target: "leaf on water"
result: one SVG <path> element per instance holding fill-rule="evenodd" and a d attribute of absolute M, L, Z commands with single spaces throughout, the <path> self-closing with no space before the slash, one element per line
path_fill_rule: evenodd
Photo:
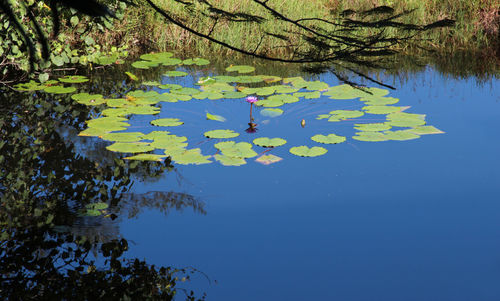
<path fill-rule="evenodd" d="M 160 52 L 158 53 L 154 53 L 144 54 L 140 56 L 140 59 L 150 61 L 156 62 L 160 63 L 167 59 L 168 59 L 173 56 L 173 53 L 169 52 Z"/>
<path fill-rule="evenodd" d="M 135 103 L 134 103 L 123 98 L 119 98 L 115 99 L 105 99 L 106 103 L 108 107 L 122 107 L 131 106 L 135 106 Z"/>
<path fill-rule="evenodd" d="M 401 111 L 401 107 L 388 106 L 382 105 L 373 105 L 369 106 L 366 106 L 361 109 L 367 112 L 365 113 L 374 114 L 388 114 L 395 113 Z"/>
<path fill-rule="evenodd" d="M 132 73 L 127 71 L 124 73 L 127 75 L 129 79 L 133 81 L 137 81 L 138 79 L 138 77 Z"/>
<path fill-rule="evenodd" d="M 158 64 L 157 62 L 145 61 L 137 61 L 133 63 L 132 62 L 131 66 L 138 69 L 149 69 L 149 68 L 158 66 Z"/>
<path fill-rule="evenodd" d="M 238 79 L 239 78 L 235 76 L 219 75 L 217 76 L 215 76 L 214 79 L 218 82 L 223 83 L 236 82 Z"/>
<path fill-rule="evenodd" d="M 201 154 L 201 150 L 198 148 L 194 149 L 192 149 L 176 154 L 172 156 L 172 160 L 176 162 L 178 164 L 186 165 L 187 164 L 197 164 L 195 165 L 211 163 L 213 162 L 209 160 L 210 156 L 205 156 Z"/>
<path fill-rule="evenodd" d="M 119 131 L 125 129 L 127 129 L 125 128 L 131 125 L 123 121 L 127 119 L 125 119 L 109 117 L 104 117 L 102 118 L 92 119 L 88 121 L 87 122 L 88 127 L 91 128 L 98 129 L 109 132 L 114 131 Z"/>
<path fill-rule="evenodd" d="M 102 135 L 101 139 L 105 140 L 117 142 L 137 142 L 141 140 L 144 135 L 143 133 L 137 132 L 123 132 L 121 133 L 110 133 Z"/>
<path fill-rule="evenodd" d="M 86 209 L 88 210 L 85 210 L 80 214 L 84 216 L 89 216 L 94 217 L 102 215 L 102 212 L 98 210 L 90 209 Z"/>
<path fill-rule="evenodd" d="M 314 157 L 326 154 L 328 150 L 322 147 L 312 147 L 310 148 L 306 146 L 297 146 L 299 147 L 294 147 L 290 148 L 289 152 L 295 155 L 303 157 Z"/>
<path fill-rule="evenodd" d="M 419 135 L 432 134 L 439 134 L 446 133 L 442 131 L 433 126 L 418 126 L 407 130 L 406 131 Z"/>
<path fill-rule="evenodd" d="M 101 112 L 104 116 L 111 117 L 121 117 L 126 116 L 131 114 L 130 112 L 129 114 L 128 108 L 109 108 L 107 109 L 106 109 Z"/>
<path fill-rule="evenodd" d="M 66 83 L 82 83 L 87 82 L 90 80 L 85 76 L 78 75 L 75 75 L 71 76 L 65 76 L 58 79 L 60 81 Z"/>
<path fill-rule="evenodd" d="M 93 137 L 99 137 L 109 132 L 109 131 L 106 130 L 101 128 L 90 128 L 90 127 L 82 131 L 78 134 L 78 136 Z M 123 130 L 127 129 L 124 127 L 120 129 Z"/>
<path fill-rule="evenodd" d="M 193 88 L 184 87 L 184 88 L 173 90 L 170 92 L 173 94 L 192 95 L 194 95 L 200 93 L 201 91 L 197 89 Z"/>
<path fill-rule="evenodd" d="M 218 139 L 233 138 L 239 136 L 239 133 L 237 133 L 232 130 L 224 130 L 220 129 L 218 130 L 214 130 L 208 131 L 204 133 L 204 136 L 210 138 Z"/>
<path fill-rule="evenodd" d="M 142 137 L 143 140 L 153 140 L 162 138 L 169 135 L 170 132 L 166 131 L 153 131 L 147 134 Z"/>
<path fill-rule="evenodd" d="M 108 208 L 110 206 L 106 203 L 102 202 L 97 202 L 99 203 L 94 203 L 88 204 L 85 206 L 87 209 L 96 210 L 103 210 Z"/>
<path fill-rule="evenodd" d="M 175 77 L 187 76 L 189 74 L 186 72 L 174 70 L 170 71 L 168 71 L 162 74 L 164 75 L 162 76 Z"/>
<path fill-rule="evenodd" d="M 399 99 L 397 98 L 389 97 L 369 96 L 365 96 L 367 97 L 361 97 L 360 100 L 361 101 L 368 105 L 390 105 L 399 102 Z"/>
<path fill-rule="evenodd" d="M 353 139 L 361 141 L 374 142 L 383 141 L 387 141 L 388 139 L 385 134 L 378 132 L 370 132 L 364 131 L 366 132 L 357 132 L 355 136 L 352 137 Z"/>
<path fill-rule="evenodd" d="M 269 108 L 265 108 L 267 109 L 262 109 L 260 112 L 261 115 L 267 117 L 275 117 L 279 116 L 283 114 L 283 110 L 281 109 Z"/>
<path fill-rule="evenodd" d="M 142 82 L 141 84 L 147 86 L 158 86 L 162 84 L 158 81 L 144 81 L 146 82 Z"/>
<path fill-rule="evenodd" d="M 287 141 L 285 139 L 279 138 L 275 138 L 261 137 L 253 140 L 253 143 L 260 146 L 265 147 L 275 147 L 284 145 Z"/>
<path fill-rule="evenodd" d="M 409 132 L 405 130 L 400 130 L 396 131 L 388 131 L 384 132 L 385 137 L 390 140 L 404 141 L 405 140 L 411 140 L 415 139 L 420 138 L 420 136 L 416 134 Z"/>
<path fill-rule="evenodd" d="M 280 100 L 284 103 L 294 103 L 299 101 L 299 98 L 292 95 L 286 94 L 279 94 L 277 95 L 273 95 L 268 97 L 267 100 L 271 101 L 274 100 Z"/>
<path fill-rule="evenodd" d="M 155 107 L 147 105 L 139 105 L 141 106 L 126 107 L 127 114 L 146 115 L 154 115 L 160 113 L 160 108 Z"/>
<path fill-rule="evenodd" d="M 214 100 L 223 98 L 225 96 L 221 93 L 217 92 L 205 91 L 200 92 L 200 93 L 193 95 L 193 98 L 198 99 L 207 99 Z"/>
<path fill-rule="evenodd" d="M 264 82 L 268 83 L 272 83 L 277 82 L 282 80 L 282 78 L 278 76 L 266 75 L 259 75 L 257 76 L 261 77 Z"/>
<path fill-rule="evenodd" d="M 138 98 L 151 98 L 158 97 L 160 94 L 158 92 L 151 90 L 152 91 L 135 90 L 133 91 L 131 91 L 126 94 L 127 97 Z"/>
<path fill-rule="evenodd" d="M 233 91 L 227 91 L 229 92 L 224 92 L 223 96 L 227 99 L 239 99 L 247 96 L 246 95 L 246 94 L 241 92 Z"/>
<path fill-rule="evenodd" d="M 139 153 L 148 152 L 154 150 L 154 146 L 153 148 L 149 143 L 139 142 L 116 142 L 106 147 L 106 149 L 107 149 L 114 152 L 131 153 Z"/>
<path fill-rule="evenodd" d="M 314 99 L 319 98 L 321 97 L 321 93 L 319 91 L 315 91 L 313 92 L 297 92 L 293 94 L 294 97 L 298 97 L 298 98 L 302 97 L 306 99 Z"/>
<path fill-rule="evenodd" d="M 47 85 L 40 84 L 32 80 L 29 81 L 31 82 L 25 83 L 21 83 L 14 86 L 14 90 L 15 89 L 18 91 L 28 92 L 42 90 L 47 87 L 45 86 Z"/>
<path fill-rule="evenodd" d="M 383 123 L 369 123 L 365 124 L 355 124 L 354 127 L 356 130 L 363 131 L 374 132 L 381 131 L 385 131 L 391 129 L 391 127 L 389 124 Z"/>
<path fill-rule="evenodd" d="M 187 137 L 182 136 L 170 135 L 164 136 L 166 137 L 155 139 L 150 145 L 157 149 L 171 149 L 169 150 L 178 149 L 184 149 L 189 144 L 184 141 L 187 141 Z"/>
<path fill-rule="evenodd" d="M 161 64 L 164 66 L 172 66 L 182 64 L 182 60 L 177 58 L 169 58 L 162 60 Z"/>
<path fill-rule="evenodd" d="M 275 88 L 273 87 L 263 87 L 259 88 L 254 88 L 255 90 L 255 92 L 253 92 L 259 96 L 266 96 L 271 95 L 275 93 Z M 241 92 L 245 93 L 247 92 L 243 91 Z"/>
<path fill-rule="evenodd" d="M 259 76 L 242 75 L 237 77 L 236 78 L 235 82 L 240 83 L 256 83 L 261 82 L 263 81 L 261 77 Z"/>
<path fill-rule="evenodd" d="M 167 155 L 149 154 L 140 154 L 132 156 L 123 158 L 126 160 L 130 160 L 149 161 L 163 161 L 164 158 L 168 156 Z"/>
<path fill-rule="evenodd" d="M 45 93 L 60 94 L 72 93 L 76 91 L 76 88 L 74 87 L 67 87 L 59 86 L 55 85 L 57 86 L 51 86 L 44 88 Z"/>
<path fill-rule="evenodd" d="M 192 59 L 187 59 L 182 62 L 185 65 L 194 65 L 192 64 L 199 66 L 206 65 L 210 64 L 210 61 L 202 58 L 194 58 Z"/>
<path fill-rule="evenodd" d="M 158 119 L 151 121 L 151 123 L 152 125 L 169 127 L 170 126 L 178 126 L 183 124 L 185 123 L 181 121 L 177 118 L 160 118 L 162 119 Z"/>
<path fill-rule="evenodd" d="M 336 110 L 329 112 L 328 122 L 332 122 L 340 121 L 344 120 L 356 118 L 364 115 L 364 112 L 355 110 Z M 325 114 L 321 115 L 318 115 L 318 119 L 323 119 Z"/>
<path fill-rule="evenodd" d="M 267 154 L 269 155 L 263 155 L 259 157 L 255 160 L 257 162 L 265 165 L 269 165 L 275 163 L 276 163 L 282 160 L 282 158 L 271 154 Z"/>
<path fill-rule="evenodd" d="M 232 157 L 224 155 L 219 154 L 213 155 L 215 156 L 213 157 L 223 165 L 226 166 L 239 166 L 243 165 L 247 163 L 245 159 L 236 157 Z"/>
<path fill-rule="evenodd" d="M 81 104 L 93 106 L 100 105 L 104 103 L 108 100 L 102 98 L 104 97 L 100 94 L 79 93 L 71 95 L 71 98 Z"/>
<path fill-rule="evenodd" d="M 386 116 L 388 121 L 386 123 L 394 127 L 415 127 L 425 125 L 425 115 L 407 113 L 403 112 L 398 112 L 396 113 L 392 113 Z"/>
<path fill-rule="evenodd" d="M 282 99 L 275 98 L 269 99 L 271 98 L 266 98 L 268 99 L 260 100 L 254 104 L 258 105 L 256 106 L 271 107 L 278 107 L 284 105 L 284 103 Z"/>
<path fill-rule="evenodd" d="M 206 119 L 211 120 L 222 122 L 225 122 L 226 120 L 223 116 L 211 114 L 207 112 L 206 113 Z"/>
<path fill-rule="evenodd" d="M 166 90 L 166 89 L 173 90 L 181 89 L 182 87 L 181 85 L 175 84 L 161 84 L 163 85 L 159 85 L 158 88 Z"/>
<path fill-rule="evenodd" d="M 243 65 L 236 65 L 234 66 L 230 66 L 226 68 L 226 71 L 231 72 L 245 73 L 249 73 L 255 71 L 255 68 L 251 66 Z"/>
<path fill-rule="evenodd" d="M 245 142 L 241 142 L 237 143 L 233 141 L 223 141 L 225 142 L 220 142 L 214 145 L 214 147 L 218 149 L 225 155 L 231 157 L 245 158 L 249 158 L 257 156 L 256 152 L 252 150 L 252 145 L 249 143 Z"/>
<path fill-rule="evenodd" d="M 278 93 L 294 93 L 299 91 L 299 89 L 297 88 L 286 85 L 279 85 L 275 86 L 272 86 L 275 88 L 275 92 Z"/>
<path fill-rule="evenodd" d="M 318 134 L 311 137 L 311 140 L 321 143 L 326 144 L 336 144 L 341 143 L 346 141 L 346 137 L 342 136 L 339 136 L 335 134 L 324 135 Z"/>
<path fill-rule="evenodd" d="M 328 89 L 329 87 L 329 85 L 323 82 L 319 81 L 314 81 L 310 82 L 306 82 L 306 84 L 305 89 L 310 90 L 318 91 L 322 91 Z"/>

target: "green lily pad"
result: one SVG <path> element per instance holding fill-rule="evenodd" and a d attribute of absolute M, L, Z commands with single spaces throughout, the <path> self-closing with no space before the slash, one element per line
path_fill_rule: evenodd
<path fill-rule="evenodd" d="M 299 89 L 297 88 L 285 85 L 276 85 L 278 86 L 274 86 L 276 94 L 277 93 L 284 93 L 282 94 L 290 93 L 294 93 L 299 91 Z"/>
<path fill-rule="evenodd" d="M 276 98 L 266 98 L 268 99 L 260 100 L 257 102 L 256 103 L 257 106 L 270 107 L 278 107 L 284 105 L 284 103 L 282 99 Z"/>
<path fill-rule="evenodd" d="M 139 80 L 137 76 L 130 72 L 126 71 L 125 73 L 128 77 L 130 80 L 135 81 Z"/>
<path fill-rule="evenodd" d="M 123 159 L 129 160 L 148 161 L 163 161 L 163 158 L 167 157 L 167 155 L 149 154 L 140 154 L 132 156 L 123 158 Z"/>
<path fill-rule="evenodd" d="M 371 106 L 366 106 L 361 109 L 367 112 L 365 113 L 374 114 L 388 114 L 395 113 L 401 111 L 401 107 L 388 106 L 382 105 L 375 105 Z"/>
<path fill-rule="evenodd" d="M 182 64 L 182 60 L 177 58 L 169 58 L 162 60 L 161 64 L 164 66 L 172 66 Z"/>
<path fill-rule="evenodd" d="M 172 77 L 177 77 L 186 76 L 189 74 L 186 72 L 174 70 L 170 71 L 168 71 L 162 74 L 165 76 Z"/>
<path fill-rule="evenodd" d="M 138 106 L 126 107 L 127 115 L 129 114 L 144 115 L 154 115 L 160 113 L 160 108 L 155 107 L 147 105 L 140 105 L 142 106 Z"/>
<path fill-rule="evenodd" d="M 265 165 L 269 165 L 275 163 L 276 163 L 282 160 L 282 158 L 271 154 L 266 154 L 268 155 L 263 155 L 259 157 L 255 160 L 257 162 Z"/>
<path fill-rule="evenodd" d="M 152 126 L 153 125 L 160 126 L 178 126 L 183 124 L 185 123 L 181 121 L 177 118 L 160 118 L 162 119 L 158 119 L 151 121 Z"/>
<path fill-rule="evenodd" d="M 319 81 L 315 81 L 311 82 L 306 82 L 305 89 L 309 90 L 320 91 L 325 90 L 329 88 L 329 85 L 323 82 Z"/>
<path fill-rule="evenodd" d="M 207 99 L 214 100 L 223 98 L 225 96 L 221 93 L 217 92 L 206 91 L 202 91 L 202 92 L 195 94 L 192 97 L 196 99 Z"/>
<path fill-rule="evenodd" d="M 374 132 L 381 131 L 385 131 L 391 129 L 391 127 L 389 124 L 383 123 L 369 123 L 365 124 L 355 124 L 354 127 L 356 130 L 363 131 Z"/>
<path fill-rule="evenodd" d="M 175 163 L 183 165 L 190 164 L 197 164 L 195 165 L 211 163 L 213 162 L 209 160 L 210 156 L 205 156 L 201 154 L 201 150 L 198 148 L 196 149 L 192 149 L 173 155 L 172 158 Z"/>
<path fill-rule="evenodd" d="M 221 122 L 225 122 L 226 120 L 223 116 L 211 114 L 207 112 L 206 113 L 206 119 L 208 120 L 212 120 Z"/>
<path fill-rule="evenodd" d="M 66 83 L 82 83 L 87 82 L 90 80 L 85 76 L 78 75 L 75 75 L 71 76 L 65 76 L 58 79 L 60 81 Z"/>
<path fill-rule="evenodd" d="M 158 97 L 160 94 L 158 92 L 151 90 L 152 91 L 135 90 L 133 91 L 131 91 L 126 94 L 127 98 L 151 98 Z"/>
<path fill-rule="evenodd" d="M 42 90 L 46 88 L 47 86 L 43 84 L 38 83 L 32 80 L 29 81 L 31 82 L 25 83 L 21 83 L 14 86 L 14 88 L 18 91 L 28 92 Z"/>
<path fill-rule="evenodd" d="M 124 107 L 126 108 L 110 108 L 106 109 L 101 112 L 104 116 L 111 117 L 121 117 L 126 116 L 131 114 L 128 110 L 128 108 Z"/>
<path fill-rule="evenodd" d="M 306 99 L 314 99 L 319 98 L 321 97 L 321 93 L 319 91 L 316 91 L 312 92 L 297 92 L 293 94 L 293 96 L 298 98 L 302 97 Z"/>
<path fill-rule="evenodd" d="M 162 138 L 169 135 L 170 132 L 168 131 L 153 131 L 147 134 L 142 137 L 143 140 L 153 140 Z"/>
<path fill-rule="evenodd" d="M 226 166 L 239 166 L 243 165 L 247 163 L 245 159 L 236 157 L 232 157 L 224 155 L 219 154 L 213 155 L 215 156 L 213 157 L 223 165 Z"/>
<path fill-rule="evenodd" d="M 152 67 L 155 67 L 159 65 L 159 63 L 150 61 L 137 61 L 133 63 L 132 62 L 131 66 L 138 69 L 148 69 Z"/>
<path fill-rule="evenodd" d="M 212 130 L 204 133 L 204 137 L 205 136 L 209 138 L 219 139 L 232 138 L 239 136 L 239 133 L 237 133 L 231 130 Z"/>
<path fill-rule="evenodd" d="M 246 94 L 241 92 L 233 91 L 227 91 L 229 92 L 224 92 L 224 98 L 229 99 L 239 99 L 247 96 L 246 95 Z"/>
<path fill-rule="evenodd" d="M 276 100 L 280 100 L 284 103 L 294 103 L 299 101 L 299 98 L 292 95 L 286 94 L 279 94 L 277 95 L 273 95 L 268 97 L 267 100 L 271 101 Z"/>
<path fill-rule="evenodd" d="M 162 84 L 164 85 L 159 85 L 158 88 L 163 89 L 175 90 L 183 88 L 181 87 L 183 86 L 176 84 Z"/>
<path fill-rule="evenodd" d="M 108 117 L 104 117 L 102 118 L 92 119 L 88 121 L 87 122 L 88 127 L 91 128 L 98 129 L 109 132 L 114 131 L 120 131 L 126 129 L 126 128 L 131 125 L 123 121 L 124 119 Z"/>
<path fill-rule="evenodd" d="M 236 82 L 238 79 L 238 77 L 233 76 L 219 75 L 217 76 L 215 76 L 214 79 L 218 82 L 223 83 Z"/>
<path fill-rule="evenodd" d="M 261 77 L 264 82 L 268 83 L 272 83 L 277 82 L 282 80 L 282 78 L 278 76 L 268 75 L 259 75 L 257 76 Z"/>
<path fill-rule="evenodd" d="M 107 100 L 102 98 L 104 97 L 100 94 L 79 93 L 71 95 L 71 98 L 81 104 L 92 106 L 100 105 L 107 102 Z"/>
<path fill-rule="evenodd" d="M 184 87 L 184 88 L 173 90 L 170 92 L 173 94 L 192 95 L 194 95 L 200 93 L 201 91 L 197 89 L 193 88 Z"/>
<path fill-rule="evenodd" d="M 59 86 L 55 85 L 57 86 L 51 86 L 44 88 L 45 93 L 60 94 L 72 93 L 76 91 L 76 88 L 74 87 L 67 87 Z"/>
<path fill-rule="evenodd" d="M 117 98 L 119 99 L 107 99 L 105 100 L 108 107 L 124 107 L 136 105 L 134 103 L 126 99 L 122 98 Z"/>
<path fill-rule="evenodd" d="M 236 65 L 234 66 L 230 66 L 226 68 L 226 71 L 231 72 L 245 73 L 249 73 L 255 71 L 255 68 L 251 66 L 243 65 Z"/>
<path fill-rule="evenodd" d="M 334 111 L 329 112 L 330 116 L 327 121 L 334 122 L 339 121 L 356 118 L 364 115 L 364 112 L 359 111 L 355 110 L 334 110 Z M 320 119 L 322 118 L 317 118 Z"/>
<path fill-rule="evenodd" d="M 162 84 L 158 81 L 147 81 L 140 83 L 145 86 L 158 86 Z"/>
<path fill-rule="evenodd" d="M 415 139 L 420 138 L 420 136 L 416 134 L 409 132 L 405 130 L 401 130 L 397 131 L 388 131 L 384 132 L 384 136 L 385 135 L 387 139 L 392 140 L 402 141 L 407 140 L 411 140 Z"/>
<path fill-rule="evenodd" d="M 237 76 L 235 82 L 238 83 L 258 83 L 263 81 L 261 77 L 257 76 L 243 75 Z"/>
<path fill-rule="evenodd" d="M 79 133 L 78 136 L 93 137 L 99 137 L 109 133 L 109 131 L 101 128 L 87 128 Z M 125 130 L 126 128 L 124 127 L 119 130 Z"/>
<path fill-rule="evenodd" d="M 402 112 L 396 112 L 398 113 L 394 113 L 387 115 L 387 119 L 388 121 L 386 123 L 394 127 L 415 127 L 425 125 L 425 115 L 414 114 Z"/>
<path fill-rule="evenodd" d="M 117 142 L 137 142 L 141 140 L 144 135 L 143 133 L 137 132 L 124 132 L 120 133 L 109 133 L 104 135 L 103 134 L 101 138 L 105 140 Z"/>
<path fill-rule="evenodd" d="M 87 210 L 83 210 L 81 213 L 82 216 L 87 216 L 94 217 L 102 215 L 102 212 L 98 210 L 90 209 L 85 209 Z"/>
<path fill-rule="evenodd" d="M 259 96 L 266 96 L 271 95 L 275 93 L 275 88 L 273 87 L 262 87 L 260 88 L 254 88 L 253 87 L 254 92 L 250 94 L 256 94 Z M 251 92 L 249 91 L 241 91 L 244 93 Z M 252 88 L 248 89 L 248 90 L 252 89 Z"/>
<path fill-rule="evenodd" d="M 184 142 L 187 141 L 187 137 L 181 136 L 171 135 L 167 135 L 165 136 L 154 140 L 151 144 L 151 146 L 157 149 L 181 149 L 186 148 L 188 144 Z"/>
<path fill-rule="evenodd" d="M 432 134 L 438 134 L 445 133 L 433 126 L 418 126 L 407 130 L 406 131 L 419 135 Z"/>
<path fill-rule="evenodd" d="M 292 154 L 303 157 L 314 157 L 326 154 L 328 150 L 322 147 L 312 147 L 310 148 L 306 146 L 299 146 L 297 147 L 293 147 L 289 150 Z"/>
<path fill-rule="evenodd" d="M 162 62 L 167 59 L 168 59 L 173 56 L 173 53 L 169 52 L 160 52 L 158 53 L 152 53 L 144 54 L 140 56 L 140 59 L 149 61 L 158 62 Z"/>
<path fill-rule="evenodd" d="M 102 202 L 97 202 L 99 203 L 94 203 L 88 204 L 85 206 L 87 209 L 98 210 L 103 210 L 108 208 L 110 206 L 106 203 Z"/>
<path fill-rule="evenodd" d="M 265 108 L 267 109 L 262 109 L 260 112 L 261 115 L 267 117 L 275 117 L 279 116 L 283 114 L 283 110 L 282 109 L 270 108 Z"/>
<path fill-rule="evenodd" d="M 206 65 L 210 64 L 210 61 L 202 58 L 194 58 L 192 59 L 187 59 L 182 62 L 185 65 L 194 65 L 192 64 L 199 66 Z"/>
<path fill-rule="evenodd" d="M 260 146 L 265 147 L 275 147 L 280 146 L 286 144 L 287 141 L 285 139 L 279 138 L 275 138 L 261 137 L 253 140 L 253 143 Z"/>
<path fill-rule="evenodd" d="M 371 106 L 374 105 L 390 105 L 399 102 L 399 100 L 398 98 L 388 97 L 368 96 L 366 97 L 362 97 L 361 96 L 360 101 L 362 101 L 366 104 Z"/>
<path fill-rule="evenodd" d="M 107 149 L 114 152 L 131 153 L 139 153 L 148 152 L 154 150 L 154 147 L 150 146 L 150 144 L 149 143 L 139 142 L 116 142 L 106 147 L 106 149 Z"/>
<path fill-rule="evenodd" d="M 352 137 L 353 139 L 361 141 L 374 142 L 385 141 L 389 140 L 388 139 L 385 134 L 378 132 L 370 132 L 364 131 L 366 132 L 357 132 L 355 136 Z"/>
<path fill-rule="evenodd" d="M 245 158 L 249 158 L 257 156 L 256 152 L 252 150 L 252 145 L 249 143 L 245 142 L 241 142 L 237 143 L 233 141 L 223 141 L 225 142 L 220 142 L 214 145 L 214 147 L 218 149 L 225 155 L 231 157 Z"/>
<path fill-rule="evenodd" d="M 346 137 L 342 136 L 339 136 L 335 134 L 323 135 L 319 134 L 312 137 L 311 136 L 311 140 L 321 143 L 326 144 L 336 144 L 341 143 L 346 141 Z"/>

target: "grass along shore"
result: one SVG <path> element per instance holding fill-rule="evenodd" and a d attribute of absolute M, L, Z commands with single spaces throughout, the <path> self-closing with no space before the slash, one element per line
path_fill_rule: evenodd
<path fill-rule="evenodd" d="M 321 18 L 331 20 L 337 20 L 343 11 L 350 9 L 360 11 L 383 5 L 391 6 L 396 12 L 413 11 L 396 20 L 407 23 L 424 24 L 431 23 L 439 19 L 448 18 L 456 20 L 456 25 L 451 28 L 440 28 L 421 33 L 419 46 L 444 53 L 464 51 L 486 55 L 500 57 L 499 45 L 500 7 L 498 0 L 397 0 L 311 0 L 307 1 L 297 0 L 269 0 L 268 5 L 292 19 L 307 18 Z M 160 51 L 171 50 L 194 53 L 201 55 L 218 54 L 227 54 L 228 50 L 223 47 L 204 40 L 172 24 L 167 24 L 163 18 L 147 5 L 128 7 L 124 19 L 116 23 L 112 33 L 96 37 L 104 42 L 119 42 L 127 44 L 133 53 L 135 49 Z M 260 49 L 275 55 L 283 55 L 290 51 L 290 46 L 299 43 L 299 39 L 284 41 L 279 39 L 267 38 L 260 41 L 260 33 L 265 32 L 278 33 L 296 29 L 289 24 L 279 21 L 264 10 L 261 6 L 250 0 L 215 0 L 210 2 L 218 8 L 230 12 L 238 11 L 263 17 L 267 20 L 260 24 L 241 22 L 220 21 L 213 29 L 213 37 L 233 43 L 237 47 L 252 49 L 260 42 Z M 213 21 L 205 16 L 191 12 L 183 5 L 171 0 L 158 0 L 154 2 L 160 7 L 183 19 L 184 23 L 205 33 L 213 27 Z M 405 44 L 397 51 L 415 54 L 419 49 Z M 395 29 L 390 29 L 385 32 L 389 35 L 398 35 Z M 202 4 L 196 4 L 194 8 L 203 11 Z"/>

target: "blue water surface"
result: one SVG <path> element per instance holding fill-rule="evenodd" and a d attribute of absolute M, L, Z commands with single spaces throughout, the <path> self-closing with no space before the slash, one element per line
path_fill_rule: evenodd
<path fill-rule="evenodd" d="M 443 130 L 446 134 L 428 135 L 410 141 L 366 142 L 352 140 L 354 121 L 335 123 L 315 119 L 316 115 L 343 108 L 355 109 L 363 107 L 357 100 L 335 101 L 325 98 L 284 106 L 284 116 L 268 119 L 259 114 L 260 108 L 253 109 L 259 131 L 254 134 L 245 133 L 250 106 L 242 100 L 196 101 L 164 105 L 160 117 L 179 117 L 187 123 L 171 132 L 190 136 L 190 147 L 201 147 L 205 155 L 216 152 L 199 132 L 200 127 L 205 129 L 228 128 L 242 133 L 236 141 L 248 141 L 261 136 L 286 138 L 289 143 L 271 152 L 285 160 L 268 166 L 261 165 L 248 158 L 248 164 L 238 167 L 225 167 L 217 163 L 197 166 L 175 165 L 175 169 L 153 183 L 136 181 L 132 192 L 171 191 L 191 194 L 205 204 L 206 215 L 189 210 L 171 212 L 168 216 L 153 210 L 146 210 L 135 219 L 122 221 L 121 234 L 132 243 L 128 256 L 143 258 L 155 265 L 182 267 L 191 266 L 202 272 L 194 275 L 192 281 L 179 285 L 199 293 L 207 292 L 207 300 L 225 301 L 282 300 L 395 300 L 476 300 L 500 300 L 500 83 L 498 79 L 480 81 L 474 78 L 460 79 L 446 77 L 429 68 L 404 79 L 388 76 L 383 79 L 398 88 L 389 95 L 402 99 L 397 105 L 412 107 L 406 112 L 426 114 L 427 123 Z M 298 145 L 319 146 L 308 138 L 320 134 L 334 133 L 349 136 L 346 143 L 326 146 L 328 154 L 315 158 L 299 158 L 288 153 L 289 147 Z M 227 117 L 227 123 L 204 120 L 205 111 Z M 141 122 L 157 117 L 134 117 L 131 130 L 140 129 Z M 339 83 L 332 75 L 322 75 L 319 79 L 332 85 Z M 307 123 L 305 129 L 299 125 L 302 119 Z M 256 151 L 264 150 L 254 145 Z"/>

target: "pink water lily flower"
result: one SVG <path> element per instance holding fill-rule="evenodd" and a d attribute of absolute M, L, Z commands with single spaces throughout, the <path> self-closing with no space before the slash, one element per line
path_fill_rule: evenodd
<path fill-rule="evenodd" d="M 250 96 L 246 98 L 246 100 L 247 102 L 252 104 L 258 101 L 257 97 L 253 96 Z"/>

